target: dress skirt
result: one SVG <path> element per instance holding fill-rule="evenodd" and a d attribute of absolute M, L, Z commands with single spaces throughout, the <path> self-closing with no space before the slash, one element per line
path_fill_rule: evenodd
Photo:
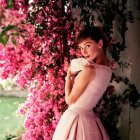
<path fill-rule="evenodd" d="M 74 108 L 69 107 L 64 113 L 59 122 L 54 133 L 52 140 L 110 140 L 108 135 L 101 122 L 98 116 L 92 111 L 88 111 L 81 108 L 74 107 Z"/>

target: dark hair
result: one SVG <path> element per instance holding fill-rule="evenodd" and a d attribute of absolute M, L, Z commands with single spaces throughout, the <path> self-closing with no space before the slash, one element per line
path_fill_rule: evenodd
<path fill-rule="evenodd" d="M 80 32 L 77 37 L 75 41 L 76 45 L 77 45 L 83 41 L 85 39 L 90 38 L 96 42 L 97 44 L 101 38 L 103 41 L 103 48 L 106 49 L 109 45 L 109 41 L 108 41 L 106 36 L 105 35 L 102 28 L 100 27 L 95 26 L 93 27 L 86 27 L 81 31 Z"/>

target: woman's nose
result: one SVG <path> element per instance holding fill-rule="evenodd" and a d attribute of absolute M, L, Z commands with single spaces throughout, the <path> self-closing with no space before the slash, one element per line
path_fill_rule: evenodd
<path fill-rule="evenodd" d="M 87 52 L 86 48 L 83 48 L 82 50 L 82 54 L 87 54 Z"/>

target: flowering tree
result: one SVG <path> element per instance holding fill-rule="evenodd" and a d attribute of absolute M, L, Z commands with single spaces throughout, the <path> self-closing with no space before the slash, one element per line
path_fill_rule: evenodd
<path fill-rule="evenodd" d="M 16 77 L 17 84 L 24 88 L 29 87 L 29 92 L 27 100 L 21 107 L 20 110 L 21 113 L 26 114 L 25 124 L 26 131 L 23 137 L 25 140 L 29 139 L 40 140 L 44 139 L 47 140 L 51 139 L 52 135 L 57 124 L 60 118 L 61 114 L 65 109 L 67 107 L 64 101 L 64 81 L 65 73 L 70 57 L 75 55 L 74 47 L 74 36 L 75 32 L 74 25 L 72 19 L 70 3 L 67 1 L 57 0 L 59 1 L 43 1 L 41 0 L 33 1 L 29 3 L 23 0 L 9 1 L 4 0 L 0 2 L 1 6 L 0 8 L 1 17 L 1 26 L 0 43 L 1 41 L 0 50 L 0 63 L 1 77 L 4 79 L 10 77 Z"/>

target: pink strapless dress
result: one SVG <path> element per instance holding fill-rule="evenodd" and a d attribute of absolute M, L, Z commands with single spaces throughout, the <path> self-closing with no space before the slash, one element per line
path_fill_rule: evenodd
<path fill-rule="evenodd" d="M 94 65 L 96 69 L 96 75 L 94 79 L 89 83 L 87 87 L 77 101 L 68 107 L 68 108 L 64 113 L 61 118 L 57 126 L 53 136 L 52 140 L 109 140 L 109 137 L 101 122 L 99 118 L 93 111 L 93 107 L 95 107 L 99 100 L 101 98 L 108 86 L 111 78 L 112 72 L 110 67 L 96 64 L 94 64 Z M 78 78 L 78 74 L 77 77 L 75 78 Z"/>

